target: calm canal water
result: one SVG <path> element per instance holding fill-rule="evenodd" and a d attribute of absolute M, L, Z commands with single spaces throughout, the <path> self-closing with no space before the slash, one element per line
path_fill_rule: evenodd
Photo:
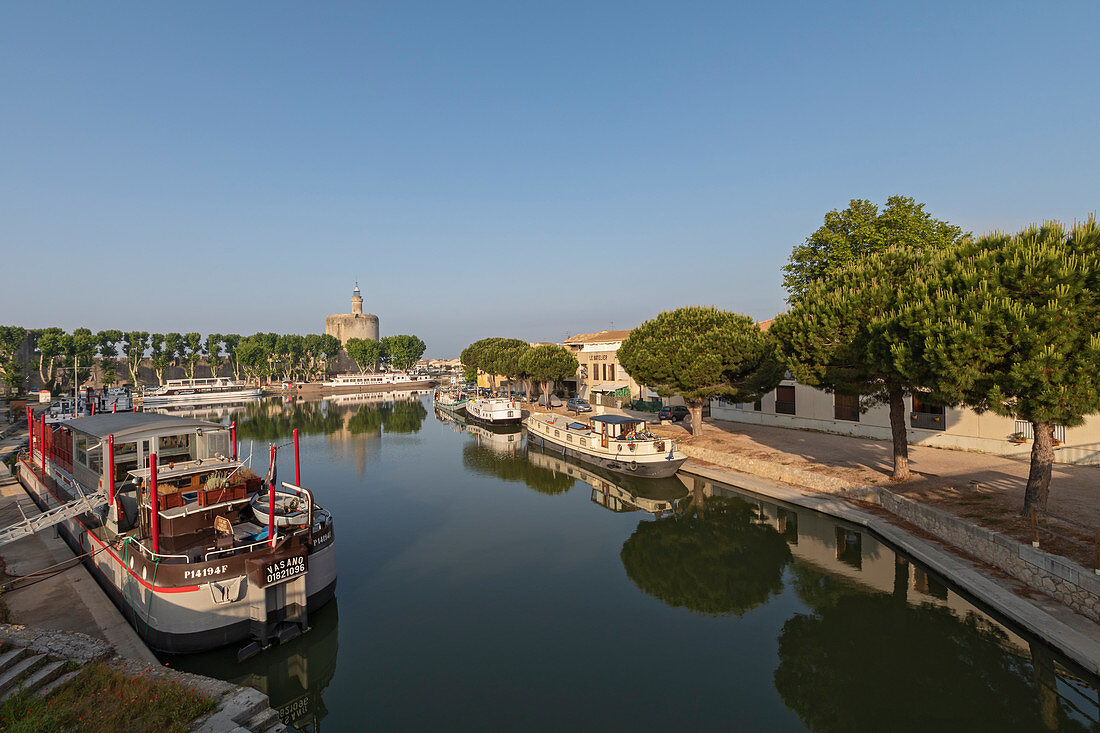
<path fill-rule="evenodd" d="M 311 632 L 238 666 L 234 650 L 167 659 L 170 665 L 257 687 L 268 694 L 288 725 L 300 730 L 538 729 L 549 730 L 729 729 L 751 731 L 1100 730 L 1096 683 L 1047 648 L 999 623 L 940 580 L 858 527 L 688 476 L 641 482 L 593 473 L 552 453 L 526 448 L 522 434 L 496 435 L 433 415 L 429 397 L 360 395 L 307 403 L 264 402 L 233 411 L 244 447 L 263 462 L 269 442 L 284 442 L 295 426 L 302 431 L 303 480 L 335 514 L 340 574 L 336 602 L 311 617 Z M 279 473 L 291 476 L 293 453 L 284 450 Z"/>

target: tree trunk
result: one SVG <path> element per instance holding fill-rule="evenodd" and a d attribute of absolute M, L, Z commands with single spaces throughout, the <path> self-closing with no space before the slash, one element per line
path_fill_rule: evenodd
<path fill-rule="evenodd" d="M 909 564 L 907 560 L 899 556 L 895 556 L 895 568 L 893 588 L 893 598 L 903 603 L 907 601 L 907 593 L 909 581 Z"/>
<path fill-rule="evenodd" d="M 1030 468 L 1025 493 L 1022 515 L 1029 516 L 1033 508 L 1046 509 L 1054 457 L 1053 432 L 1055 426 L 1051 423 L 1033 421 L 1032 425 L 1034 438 L 1032 446 Z"/>
<path fill-rule="evenodd" d="M 47 380 L 45 370 L 45 364 L 46 358 L 44 354 L 41 354 L 39 362 L 39 373 L 42 383 L 46 384 Z"/>
<path fill-rule="evenodd" d="M 1036 642 L 1029 645 L 1033 670 L 1033 679 L 1037 694 L 1039 709 L 1039 716 L 1045 730 L 1050 731 L 1060 731 L 1060 722 L 1057 687 L 1057 679 L 1054 669 L 1053 660 L 1049 651 Z"/>
<path fill-rule="evenodd" d="M 685 399 L 685 403 L 689 410 L 691 417 L 691 423 L 692 427 L 691 431 L 693 436 L 697 436 L 701 434 L 702 430 L 702 411 L 704 403 L 703 399 Z"/>
<path fill-rule="evenodd" d="M 693 482 L 691 500 L 691 512 L 700 519 L 705 519 L 705 505 L 704 482 L 702 478 L 694 478 Z"/>
<path fill-rule="evenodd" d="M 891 388 L 889 392 L 889 415 L 893 446 L 893 473 L 891 479 L 895 481 L 903 481 L 909 479 L 911 475 L 909 464 L 907 434 L 905 419 L 904 394 L 900 388 Z"/>

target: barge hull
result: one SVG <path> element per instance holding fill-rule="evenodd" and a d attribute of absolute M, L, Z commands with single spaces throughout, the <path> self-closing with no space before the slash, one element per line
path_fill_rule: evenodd
<path fill-rule="evenodd" d="M 213 596 L 215 583 L 198 581 L 187 587 L 153 586 L 146 581 L 144 568 L 141 577 L 126 566 L 116 552 L 118 548 L 98 537 L 85 521 L 96 523 L 93 516 L 86 514 L 57 524 L 60 535 L 142 639 L 155 651 L 171 653 L 193 653 L 251 640 L 256 623 L 276 626 L 286 619 L 290 603 L 267 610 L 268 591 L 286 596 L 288 584 L 260 588 L 250 587 L 247 577 L 239 576 L 236 598 L 227 602 L 216 603 Z M 308 554 L 308 570 L 297 582 L 302 583 L 307 615 L 320 608 L 334 597 L 336 582 L 334 541 Z M 44 511 L 62 503 L 38 474 L 37 469 L 21 459 L 17 465 L 19 480 L 37 506 Z M 262 620 L 256 618 L 256 601 L 263 604 Z M 226 577 L 218 582 L 231 583 L 236 579 Z"/>
<path fill-rule="evenodd" d="M 529 440 L 533 438 L 538 442 L 539 447 L 548 452 L 561 452 L 565 457 L 573 458 L 586 464 L 624 475 L 652 478 L 665 478 L 673 476 L 686 461 L 687 457 L 671 460 L 666 459 L 659 462 L 636 463 L 636 468 L 630 468 L 632 463 L 594 456 L 577 450 L 567 445 L 550 440 L 541 435 L 533 434 L 529 431 Z"/>

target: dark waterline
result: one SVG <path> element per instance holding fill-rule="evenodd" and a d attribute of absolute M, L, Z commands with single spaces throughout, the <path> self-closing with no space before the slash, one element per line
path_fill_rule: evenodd
<path fill-rule="evenodd" d="M 522 434 L 495 434 L 433 416 L 428 396 L 358 395 L 320 403 L 258 403 L 210 417 L 237 420 L 245 455 L 265 456 L 268 442 L 284 442 L 295 426 L 302 432 L 303 481 L 336 516 L 339 580 L 336 601 L 311 618 L 311 632 L 238 666 L 234 649 L 166 659 L 173 666 L 254 686 L 267 693 L 288 724 L 301 730 L 388 729 L 696 729 L 853 731 L 874 730 L 1098 730 L 1097 683 L 1041 644 L 1000 624 L 939 579 L 858 527 L 684 475 L 658 482 L 599 475 L 552 452 L 526 448 Z M 280 459 L 280 475 L 293 475 L 289 450 Z"/>

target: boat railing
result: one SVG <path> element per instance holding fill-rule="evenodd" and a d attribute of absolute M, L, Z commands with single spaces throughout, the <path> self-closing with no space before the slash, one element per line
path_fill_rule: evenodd
<path fill-rule="evenodd" d="M 190 555 L 182 554 L 178 554 L 156 553 L 143 545 L 140 541 L 135 538 L 131 537 L 129 542 L 136 545 L 145 557 L 154 562 L 162 562 L 167 559 L 181 559 L 183 563 L 191 563 Z"/>
<path fill-rule="evenodd" d="M 294 492 L 299 496 L 305 496 L 307 500 L 307 510 L 308 520 L 306 526 L 312 531 L 314 516 L 314 508 L 315 502 L 313 494 L 311 490 L 286 482 L 282 482 L 282 487 Z"/>
<path fill-rule="evenodd" d="M 249 544 L 214 550 L 205 553 L 203 557 L 204 562 L 216 557 L 244 552 L 250 552 L 254 550 L 252 549 L 271 544 L 268 539 L 264 539 Z"/>

